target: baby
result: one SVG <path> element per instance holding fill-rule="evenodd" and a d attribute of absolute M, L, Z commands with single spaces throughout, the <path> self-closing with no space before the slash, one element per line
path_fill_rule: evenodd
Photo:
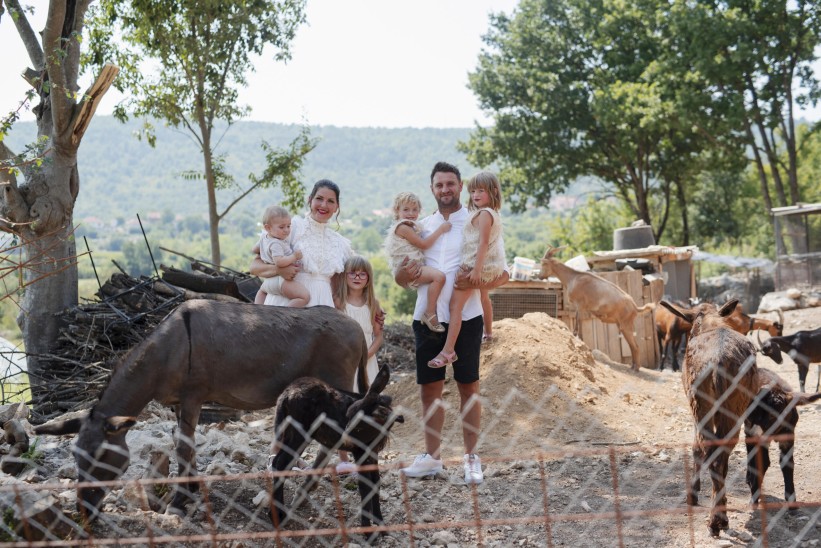
<path fill-rule="evenodd" d="M 385 249 L 389 258 L 394 277 L 405 258 L 424 264 L 424 256 L 422 251 L 431 247 L 440 236 L 451 229 L 451 222 L 445 222 L 435 231 L 424 239 L 421 235 L 422 229 L 417 221 L 421 207 L 421 202 L 418 196 L 410 192 L 403 192 L 396 196 L 393 207 L 394 221 L 389 229 L 385 244 Z M 445 274 L 434 268 L 423 265 L 420 276 L 413 282 L 414 287 L 424 284 L 430 284 L 427 290 L 427 307 L 422 317 L 422 322 L 433 332 L 441 333 L 445 331 L 445 327 L 438 321 L 436 310 L 437 301 L 446 280 Z"/>
<path fill-rule="evenodd" d="M 294 251 L 288 241 L 291 229 L 291 218 L 289 213 L 286 209 L 279 206 L 270 206 L 265 211 L 263 217 L 263 225 L 264 229 L 259 241 L 253 248 L 253 253 L 258 253 L 263 262 L 270 264 L 274 264 L 279 268 L 290 266 L 298 262 L 302 257 L 302 251 Z M 264 304 L 267 294 L 280 295 L 290 300 L 287 306 L 292 307 L 303 307 L 307 305 L 310 299 L 309 291 L 300 283 L 292 280 L 286 280 L 280 276 L 265 279 L 255 298 L 255 304 Z"/>

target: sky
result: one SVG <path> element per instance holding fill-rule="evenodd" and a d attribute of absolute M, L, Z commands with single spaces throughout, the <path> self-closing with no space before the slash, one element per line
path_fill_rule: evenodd
<path fill-rule="evenodd" d="M 364 127 L 473 127 L 477 122 L 485 126 L 490 122 L 480 110 L 476 99 L 467 87 L 468 73 L 474 70 L 483 44 L 481 38 L 489 29 L 489 13 L 510 13 L 519 2 L 511 0 L 307 0 L 307 24 L 301 27 L 292 45 L 292 60 L 285 64 L 273 61 L 271 54 L 255 63 L 256 73 L 249 75 L 249 85 L 240 95 L 240 102 L 253 108 L 248 120 L 268 122 Z M 22 61 L 28 59 L 10 17 L 6 13 L 0 21 L 0 73 L 9 76 L 0 87 L 0 114 L 15 109 L 28 87 L 18 75 L 25 67 Z M 44 0 L 28 0 L 36 11 L 31 20 L 35 32 L 42 29 L 48 2 Z M 112 88 L 100 104 L 97 114 L 110 114 L 114 106 L 122 97 Z M 89 75 L 81 83 L 81 90 L 87 88 L 91 80 Z M 29 112 L 22 120 L 34 120 Z"/>

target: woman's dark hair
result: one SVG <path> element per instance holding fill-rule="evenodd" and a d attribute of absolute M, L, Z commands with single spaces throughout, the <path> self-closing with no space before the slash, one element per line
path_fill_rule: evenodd
<path fill-rule="evenodd" d="M 310 211 L 310 206 L 311 202 L 317 193 L 319 189 L 324 188 L 330 189 L 335 195 L 338 207 L 335 217 L 338 226 L 338 217 L 341 210 L 340 195 L 340 189 L 338 185 L 329 179 L 321 179 L 316 182 L 308 198 L 307 204 Z"/>

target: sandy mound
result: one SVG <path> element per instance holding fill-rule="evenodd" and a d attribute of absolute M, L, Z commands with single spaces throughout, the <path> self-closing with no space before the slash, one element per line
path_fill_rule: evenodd
<path fill-rule="evenodd" d="M 673 443 L 682 441 L 682 430 L 687 431 L 689 417 L 678 376 L 645 370 L 634 374 L 627 365 L 597 361 L 589 347 L 569 331 L 565 324 L 543 313 L 530 313 L 519 319 L 506 319 L 494 323 L 494 341 L 483 347 L 481 373 L 483 420 L 480 441 L 482 453 L 506 456 L 554 450 L 572 444 L 588 445 L 629 444 L 637 442 L 658 442 L 663 434 Z M 393 377 L 398 381 L 390 390 L 404 410 L 407 423 L 395 437 L 418 448 L 422 446 L 421 409 L 413 372 L 400 372 Z M 448 455 L 461 449 L 461 429 L 456 417 L 459 407 L 458 391 L 454 382 L 448 379 L 445 390 L 446 419 L 443 446 Z M 669 417 L 677 414 L 675 432 L 671 432 L 665 419 L 658 425 L 659 415 Z M 606 360 L 604 356 L 596 352 L 597 357 Z"/>

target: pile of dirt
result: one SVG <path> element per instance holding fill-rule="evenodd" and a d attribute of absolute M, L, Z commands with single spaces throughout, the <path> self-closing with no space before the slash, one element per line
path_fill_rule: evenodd
<path fill-rule="evenodd" d="M 633 373 L 628 365 L 609 362 L 571 333 L 564 323 L 543 313 L 530 313 L 519 319 L 507 319 L 495 322 L 493 341 L 483 346 L 480 370 L 480 380 L 483 414 L 480 442 L 482 454 L 510 456 L 511 450 L 523 455 L 565 447 L 569 443 L 604 445 L 649 441 L 658 442 L 661 436 L 674 443 L 688 439 L 689 413 L 677 375 L 646 370 Z M 459 411 L 459 396 L 455 384 L 449 379 L 446 384 L 444 401 L 449 414 L 443 436 L 443 447 L 451 447 L 455 453 L 461 449 L 461 430 L 455 414 Z M 406 416 L 421 417 L 419 393 L 413 373 L 400 373 L 393 376 L 397 384 L 390 389 L 398 404 L 406 409 Z M 401 433 L 402 441 L 422 446 L 421 429 L 406 428 Z M 680 427 L 671 432 L 667 427 L 671 416 Z"/>

